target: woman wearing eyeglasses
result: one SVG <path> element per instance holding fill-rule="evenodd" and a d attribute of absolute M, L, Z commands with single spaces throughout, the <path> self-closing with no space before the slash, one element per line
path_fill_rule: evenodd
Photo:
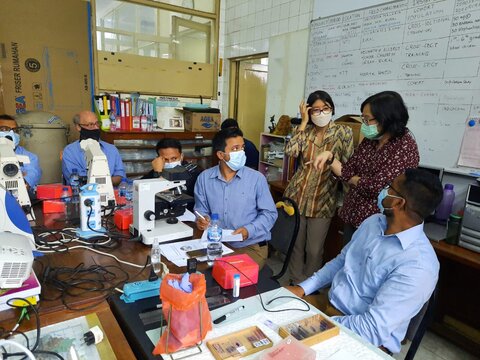
<path fill-rule="evenodd" d="M 346 162 L 353 153 L 353 136 L 351 128 L 331 121 L 335 111 L 334 103 L 328 93 L 319 90 L 310 94 L 306 103 L 302 101 L 299 107 L 302 118 L 302 122 L 293 132 L 292 136 L 285 149 L 287 155 L 298 158 L 298 169 L 286 188 L 284 195 L 294 200 L 298 205 L 300 213 L 300 228 L 289 265 L 290 280 L 294 283 L 298 283 L 311 275 L 321 267 L 323 258 L 323 249 L 325 240 L 331 220 L 335 212 L 337 201 L 337 180 L 331 176 L 331 171 L 328 167 L 325 171 L 318 172 L 311 164 L 316 157 L 325 151 L 331 152 L 340 162 Z"/>
<path fill-rule="evenodd" d="M 316 157 L 314 167 L 321 170 L 328 168 L 339 178 L 351 185 L 339 214 L 344 222 L 344 244 L 348 243 L 356 229 L 366 218 L 378 212 L 377 199 L 379 192 L 395 178 L 409 168 L 417 168 L 419 163 L 419 154 L 417 144 L 412 134 L 406 126 L 409 118 L 408 111 L 400 95 L 393 91 L 384 91 L 369 97 L 361 104 L 362 120 L 361 132 L 365 137 L 348 161 L 339 161 L 331 151 L 326 151 Z"/>

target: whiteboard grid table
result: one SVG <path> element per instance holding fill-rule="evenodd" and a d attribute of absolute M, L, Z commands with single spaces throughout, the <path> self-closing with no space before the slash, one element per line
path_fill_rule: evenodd
<path fill-rule="evenodd" d="M 329 92 L 335 104 L 337 114 L 360 114 L 360 103 L 369 96 L 380 91 L 391 90 L 399 92 L 405 101 L 410 113 L 409 127 L 415 135 L 419 148 L 422 163 L 449 168 L 456 165 L 467 118 L 480 116 L 480 1 L 462 0 L 401 0 L 312 21 L 310 29 L 309 49 L 305 89 L 305 96 L 319 88 Z"/>

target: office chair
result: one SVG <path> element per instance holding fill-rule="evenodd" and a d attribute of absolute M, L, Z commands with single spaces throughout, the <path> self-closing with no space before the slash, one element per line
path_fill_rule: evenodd
<path fill-rule="evenodd" d="M 417 315 L 411 319 L 409 325 L 407 329 L 406 338 L 411 341 L 411 345 L 406 355 L 404 360 L 413 360 L 424 335 L 433 317 L 434 308 L 435 304 L 436 292 L 436 288 L 432 294 L 430 298 L 424 305 Z"/>
<path fill-rule="evenodd" d="M 285 255 L 285 260 L 281 271 L 276 275 L 272 276 L 272 279 L 277 280 L 283 276 L 286 272 L 295 243 L 299 229 L 300 221 L 300 214 L 297 205 L 293 200 L 286 197 L 282 197 L 281 201 L 276 204 L 278 215 L 278 217 L 271 231 L 271 240 L 268 241 L 269 249 L 273 249 Z"/>

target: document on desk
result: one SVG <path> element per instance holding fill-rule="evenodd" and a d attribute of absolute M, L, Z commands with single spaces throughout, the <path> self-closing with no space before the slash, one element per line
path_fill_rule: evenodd
<path fill-rule="evenodd" d="M 236 242 L 243 241 L 243 238 L 241 234 L 237 234 L 233 235 L 232 233 L 236 230 L 224 229 L 222 231 L 222 242 Z M 201 240 L 206 241 L 208 240 L 207 235 L 207 230 L 205 230 L 202 235 L 202 236 Z"/>
<path fill-rule="evenodd" d="M 196 220 L 196 218 L 194 214 L 187 209 L 186 209 L 184 214 L 176 218 L 180 221 L 184 222 L 188 221 L 191 222 L 195 222 Z"/>
<path fill-rule="evenodd" d="M 161 244 L 160 247 L 163 256 L 167 257 L 166 258 L 177 266 L 182 267 L 187 265 L 187 260 L 189 257 L 186 252 L 207 248 L 207 242 L 199 239 L 190 240 L 165 244 Z M 234 253 L 231 249 L 222 244 L 223 255 Z M 207 261 L 207 256 L 197 258 L 197 261 L 204 262 L 202 261 Z"/>

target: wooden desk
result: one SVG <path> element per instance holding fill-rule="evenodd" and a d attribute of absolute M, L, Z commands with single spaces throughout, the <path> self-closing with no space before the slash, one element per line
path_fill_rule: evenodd
<path fill-rule="evenodd" d="M 448 244 L 443 241 L 439 242 L 431 241 L 440 262 L 440 274 L 437 287 L 438 295 L 434 315 L 434 321 L 431 327 L 435 332 L 443 336 L 468 351 L 480 357 L 480 338 L 478 334 L 480 329 L 480 313 L 479 309 L 480 289 L 479 285 L 480 271 L 480 254 L 458 246 Z M 471 336 L 476 332 L 477 336 Z"/>

